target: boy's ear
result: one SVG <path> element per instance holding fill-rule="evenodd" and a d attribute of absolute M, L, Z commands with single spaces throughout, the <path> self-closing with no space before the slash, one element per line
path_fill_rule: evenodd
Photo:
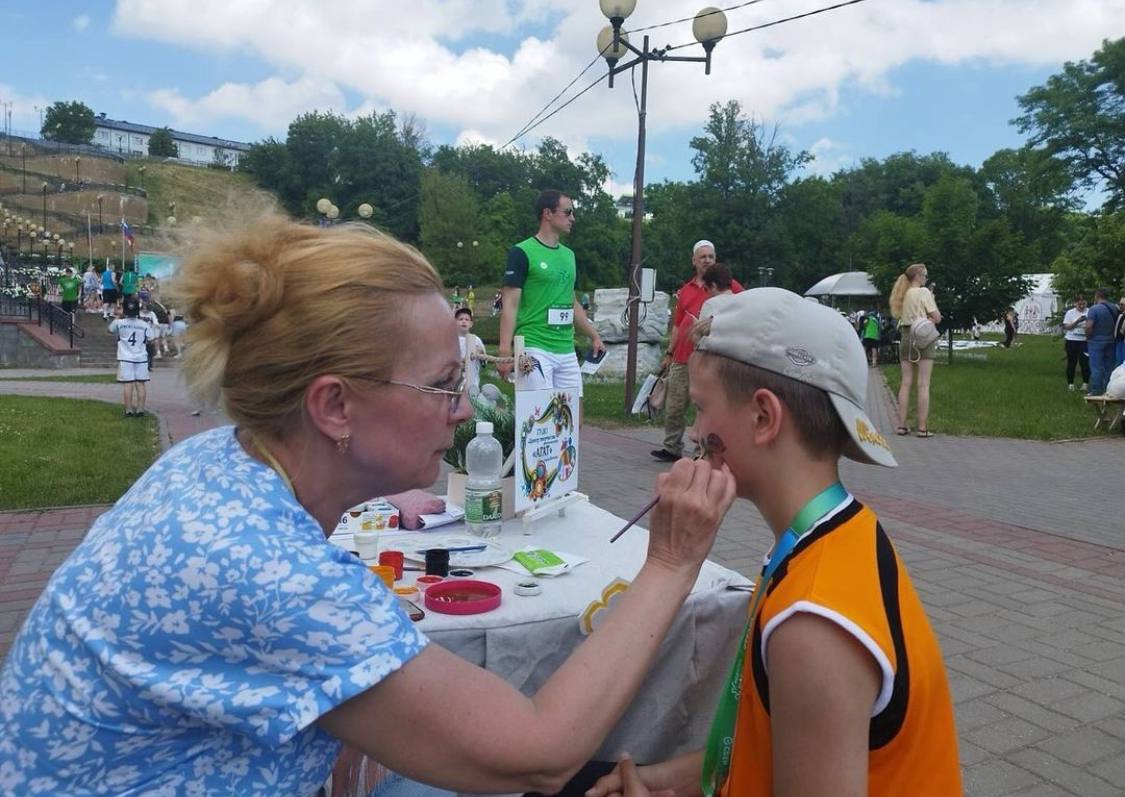
<path fill-rule="evenodd" d="M 785 408 L 775 393 L 762 387 L 754 392 L 748 407 L 747 421 L 750 425 L 754 441 L 757 446 L 768 446 L 774 444 L 781 433 L 784 417 Z"/>

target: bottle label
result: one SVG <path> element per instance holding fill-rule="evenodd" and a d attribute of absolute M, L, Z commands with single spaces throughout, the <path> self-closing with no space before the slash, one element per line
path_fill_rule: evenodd
<path fill-rule="evenodd" d="M 465 517 L 467 523 L 479 523 L 498 522 L 502 520 L 502 490 L 498 488 L 494 489 L 486 489 L 466 488 L 465 495 Z"/>

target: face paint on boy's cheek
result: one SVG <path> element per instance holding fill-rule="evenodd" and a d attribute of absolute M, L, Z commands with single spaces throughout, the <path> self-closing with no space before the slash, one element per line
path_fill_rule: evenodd
<path fill-rule="evenodd" d="M 709 458 L 717 457 L 721 458 L 727 449 L 721 437 L 714 433 L 709 433 L 703 440 L 700 446 L 703 456 Z"/>

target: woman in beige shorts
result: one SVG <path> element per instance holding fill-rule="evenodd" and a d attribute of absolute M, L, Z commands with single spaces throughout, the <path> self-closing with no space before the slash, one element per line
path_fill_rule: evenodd
<path fill-rule="evenodd" d="M 906 423 L 909 411 L 911 388 L 915 381 L 915 366 L 917 370 L 917 436 L 923 438 L 933 437 L 927 426 L 929 410 L 929 398 L 930 382 L 937 340 L 924 348 L 916 347 L 912 339 L 911 328 L 914 323 L 923 318 L 928 318 L 935 324 L 940 324 L 942 318 L 932 293 L 925 285 L 928 277 L 926 264 L 917 263 L 910 266 L 896 279 L 890 298 L 891 312 L 898 321 L 901 336 L 899 354 L 902 375 L 898 398 L 898 424 L 896 435 L 908 435 L 910 430 Z"/>

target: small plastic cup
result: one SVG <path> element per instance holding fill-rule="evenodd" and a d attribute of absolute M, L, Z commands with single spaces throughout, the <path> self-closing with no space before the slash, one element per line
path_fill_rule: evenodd
<path fill-rule="evenodd" d="M 393 566 L 387 565 L 373 565 L 369 568 L 373 573 L 380 577 L 388 589 L 393 589 L 394 581 L 394 570 Z"/>
<path fill-rule="evenodd" d="M 353 532 L 353 540 L 355 548 L 362 560 L 374 560 L 378 557 L 379 539 L 379 533 L 372 531 L 357 529 Z"/>

